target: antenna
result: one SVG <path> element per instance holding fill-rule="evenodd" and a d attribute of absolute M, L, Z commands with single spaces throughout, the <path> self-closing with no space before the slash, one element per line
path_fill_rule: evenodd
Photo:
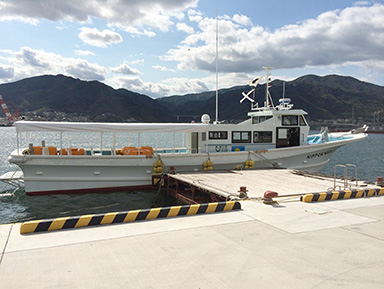
<path fill-rule="evenodd" d="M 215 123 L 218 123 L 218 0 L 216 2 L 216 112 Z"/>
<path fill-rule="evenodd" d="M 270 94 L 269 93 L 269 88 L 270 74 L 271 76 L 270 71 L 274 68 L 270 67 L 263 67 L 263 68 L 266 72 L 266 102 L 265 106 L 268 107 L 270 106 L 269 101 Z"/>

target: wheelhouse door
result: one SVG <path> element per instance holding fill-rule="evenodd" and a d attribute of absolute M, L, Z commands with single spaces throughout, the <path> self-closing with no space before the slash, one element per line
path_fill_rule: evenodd
<path fill-rule="evenodd" d="M 276 148 L 284 147 L 299 146 L 300 144 L 300 127 L 278 127 L 276 130 Z"/>
<path fill-rule="evenodd" d="M 192 153 L 198 153 L 198 132 L 192 132 L 191 135 L 191 143 Z"/>

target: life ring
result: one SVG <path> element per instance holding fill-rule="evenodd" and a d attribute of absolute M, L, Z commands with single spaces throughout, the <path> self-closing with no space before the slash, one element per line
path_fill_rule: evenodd
<path fill-rule="evenodd" d="M 220 152 L 221 150 L 221 146 L 216 146 L 215 148 L 216 152 Z"/>

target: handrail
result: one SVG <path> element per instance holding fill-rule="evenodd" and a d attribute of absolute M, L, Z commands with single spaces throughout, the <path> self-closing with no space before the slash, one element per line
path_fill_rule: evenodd
<path fill-rule="evenodd" d="M 353 164 L 347 164 L 343 165 L 337 164 L 334 167 L 334 184 L 333 189 L 336 190 L 336 171 L 337 167 L 343 167 L 344 169 L 344 190 L 349 187 L 351 187 L 348 182 L 348 166 L 351 166 L 355 168 L 355 171 L 356 187 L 358 186 L 357 170 L 357 166 Z M 340 185 L 339 188 L 340 189 L 341 189 Z"/>

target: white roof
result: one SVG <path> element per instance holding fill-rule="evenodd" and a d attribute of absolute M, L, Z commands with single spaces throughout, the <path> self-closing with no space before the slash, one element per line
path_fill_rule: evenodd
<path fill-rule="evenodd" d="M 34 121 L 18 121 L 13 124 L 17 129 L 18 132 L 29 131 L 47 131 L 70 132 L 189 132 L 193 131 L 196 132 L 207 131 L 209 124 L 195 123 L 108 123 L 86 122 L 56 122 Z"/>

